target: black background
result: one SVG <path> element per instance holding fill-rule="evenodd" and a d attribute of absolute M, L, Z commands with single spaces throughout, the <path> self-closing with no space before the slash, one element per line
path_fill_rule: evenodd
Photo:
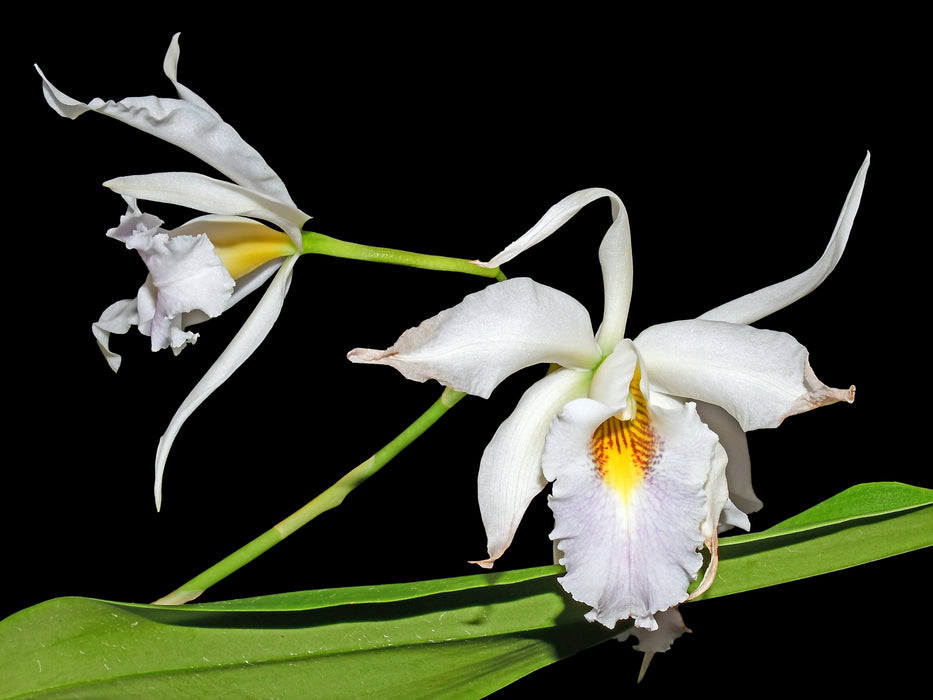
<path fill-rule="evenodd" d="M 852 238 L 839 267 L 816 292 L 758 325 L 789 332 L 809 348 L 815 373 L 832 386 L 858 385 L 858 400 L 789 419 L 780 429 L 750 434 L 755 489 L 766 505 L 751 521 L 759 531 L 860 481 L 895 480 L 929 487 L 925 386 L 926 256 L 929 146 L 922 95 L 930 87 L 909 17 L 689 16 L 659 17 L 553 12 L 508 21 L 503 16 L 369 13 L 335 19 L 313 10 L 300 20 L 280 14 L 267 27 L 248 17 L 226 25 L 149 19 L 85 29 L 62 19 L 25 28 L 7 47 L 7 153 L 5 335 L 8 408 L 2 515 L 5 538 L 3 615 L 54 596 L 75 595 L 144 602 L 158 598 L 279 521 L 396 435 L 440 394 L 438 385 L 409 383 L 389 368 L 352 366 L 344 357 L 352 347 L 387 347 L 399 333 L 484 285 L 478 278 L 322 258 L 300 259 L 282 316 L 255 355 L 189 419 L 176 441 L 165 474 L 163 512 L 153 509 L 152 466 L 157 441 L 176 407 L 236 332 L 258 296 L 200 327 L 201 339 L 179 356 L 148 352 L 148 340 L 134 331 L 112 342 L 125 361 L 115 376 L 100 356 L 89 326 L 112 301 L 134 295 L 145 274 L 141 261 L 104 235 L 124 211 L 123 201 L 99 184 L 115 176 L 171 170 L 211 171 L 184 152 L 94 113 L 70 123 L 47 108 L 33 62 L 64 92 L 80 100 L 174 93 L 160 66 L 173 31 L 182 31 L 179 80 L 205 98 L 276 169 L 315 230 L 352 241 L 486 260 L 532 225 L 552 203 L 582 187 L 607 187 L 622 196 L 632 222 L 636 274 L 628 336 L 654 323 L 695 316 L 723 301 L 798 273 L 820 256 L 857 169 L 869 149 L 873 161 Z M 905 684 L 926 676 L 909 655 L 927 646 L 928 553 L 922 552 L 776 588 L 684 607 L 689 634 L 656 660 L 638 691 L 692 689 L 718 692 Z M 486 554 L 475 496 L 475 472 L 483 447 L 540 368 L 511 377 L 487 400 L 469 397 L 347 501 L 204 595 L 213 600 L 323 587 L 413 580 L 477 573 L 466 561 Z M 606 202 L 591 205 L 559 233 L 504 267 L 510 277 L 529 275 L 577 296 L 600 319 L 601 287 L 596 251 L 609 216 Z M 640 654 L 612 642 L 547 668 L 502 692 L 577 690 L 604 684 L 634 692 Z M 550 563 L 550 514 L 542 497 L 533 505 L 501 569 Z M 192 213 L 149 206 L 173 227 Z"/>

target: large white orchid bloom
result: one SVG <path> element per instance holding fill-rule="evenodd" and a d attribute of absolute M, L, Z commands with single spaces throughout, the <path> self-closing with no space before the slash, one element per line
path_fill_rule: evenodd
<path fill-rule="evenodd" d="M 156 459 L 155 496 L 157 508 L 161 506 L 162 473 L 172 442 L 187 417 L 252 354 L 268 333 L 279 314 L 302 243 L 301 227 L 310 217 L 295 206 L 282 181 L 257 152 L 199 96 L 177 81 L 178 34 L 174 35 L 162 65 L 179 98 L 134 97 L 115 102 L 97 98 L 85 104 L 56 89 L 39 70 L 47 102 L 58 114 L 73 119 L 89 111 L 107 115 L 188 151 L 229 178 L 231 182 L 188 172 L 168 172 L 117 178 L 103 184 L 125 198 L 128 208 L 119 225 L 106 233 L 139 253 L 150 273 L 135 298 L 116 301 L 91 328 L 104 355 L 114 372 L 120 367 L 121 357 L 109 348 L 111 333 L 126 333 L 134 324 L 142 334 L 150 336 L 152 351 L 171 347 L 176 354 L 198 336 L 187 327 L 218 315 L 275 275 L 258 305 L 220 357 L 182 403 L 160 441 Z M 207 213 L 174 229 L 162 229 L 162 221 L 139 210 L 137 199 L 180 205 Z"/>
<path fill-rule="evenodd" d="M 593 189 L 577 192 L 551 208 L 534 227 L 485 265 L 499 266 L 552 233 L 585 205 L 603 196 L 611 200 L 613 219 L 598 251 L 604 279 L 605 312 L 595 335 L 585 308 L 567 294 L 525 278 L 510 279 L 488 287 L 406 332 L 388 350 L 355 349 L 347 355 L 352 362 L 388 364 L 414 380 L 434 379 L 457 390 L 487 398 L 501 380 L 519 369 L 542 361 L 559 366 L 529 388 L 484 451 L 478 474 L 479 502 L 488 539 L 488 558 L 478 563 L 488 568 L 508 548 L 531 498 L 553 481 L 549 503 L 555 517 L 554 538 L 567 571 L 560 583 L 576 599 L 593 607 L 586 617 L 611 627 L 619 620 L 631 618 L 643 630 L 657 629 L 655 615 L 685 601 L 702 565 L 701 547 L 710 549 L 712 563 L 699 590 L 710 584 L 716 568 L 718 529 L 731 525 L 749 526 L 746 513 L 759 505 L 750 488 L 744 431 L 776 426 L 787 416 L 837 401 L 853 401 L 855 389 L 835 390 L 818 381 L 809 366 L 807 350 L 789 335 L 746 325 L 811 292 L 829 273 L 841 257 L 860 198 L 868 165 L 867 157 L 850 191 L 826 252 L 808 272 L 715 309 L 697 319 L 651 326 L 631 341 L 623 336 L 631 291 L 632 263 L 628 218 L 620 200 L 609 190 Z M 725 466 L 734 459 L 734 480 L 737 506 L 731 501 Z"/>

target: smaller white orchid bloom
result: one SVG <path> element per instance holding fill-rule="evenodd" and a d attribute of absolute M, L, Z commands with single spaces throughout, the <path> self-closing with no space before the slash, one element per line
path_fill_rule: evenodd
<path fill-rule="evenodd" d="M 605 296 L 603 320 L 595 334 L 586 309 L 569 295 L 526 278 L 510 279 L 488 287 L 404 333 L 388 350 L 356 349 L 347 355 L 352 362 L 392 365 L 410 380 L 434 379 L 454 389 L 486 398 L 507 375 L 541 361 L 557 366 L 529 388 L 484 451 L 478 474 L 479 503 L 488 540 L 488 559 L 475 563 L 488 567 L 506 551 L 532 498 L 553 481 L 549 504 L 556 520 L 552 534 L 566 570 L 560 584 L 576 599 L 593 607 L 586 617 L 609 627 L 629 617 L 639 629 L 657 630 L 656 615 L 688 599 L 688 589 L 701 570 L 703 545 L 710 549 L 711 563 L 693 596 L 712 583 L 718 561 L 716 536 L 721 526 L 749 526 L 746 514 L 730 498 L 731 478 L 741 507 L 753 510 L 760 505 L 750 488 L 745 431 L 777 426 L 785 417 L 837 401 L 853 401 L 855 391 L 828 388 L 812 374 L 806 349 L 787 334 L 747 326 L 812 291 L 836 265 L 844 249 L 860 198 L 868 165 L 867 157 L 855 180 L 824 256 L 805 273 L 716 309 L 696 319 L 652 326 L 630 341 L 624 336 L 631 292 L 632 260 L 628 219 L 620 199 L 606 189 L 578 191 L 552 207 L 533 228 L 484 265 L 497 267 L 551 234 L 584 206 L 599 198 L 610 198 L 613 218 L 599 249 Z"/>
<path fill-rule="evenodd" d="M 38 68 L 47 102 L 60 115 L 74 119 L 88 111 L 107 115 L 188 151 L 229 178 L 229 182 L 190 172 L 168 172 L 117 178 L 103 184 L 124 197 L 128 208 L 119 225 L 106 233 L 140 254 L 150 273 L 134 298 L 118 301 L 107 308 L 91 329 L 112 370 L 117 371 L 122 358 L 110 349 L 110 334 L 127 332 L 132 325 L 151 338 L 152 351 L 171 347 L 176 354 L 199 337 L 188 327 L 220 314 L 275 275 L 258 305 L 223 353 L 182 403 L 160 441 L 156 457 L 155 498 L 159 509 L 164 466 L 173 440 L 187 417 L 250 356 L 270 331 L 281 309 L 296 259 L 302 252 L 302 225 L 310 218 L 293 203 L 282 181 L 259 154 L 199 96 L 177 81 L 178 35 L 173 36 L 162 67 L 176 89 L 179 98 L 133 97 L 116 102 L 96 98 L 85 104 L 60 92 Z M 146 200 L 182 206 L 207 213 L 176 228 L 164 229 L 162 220 L 141 211 L 136 200 Z"/>

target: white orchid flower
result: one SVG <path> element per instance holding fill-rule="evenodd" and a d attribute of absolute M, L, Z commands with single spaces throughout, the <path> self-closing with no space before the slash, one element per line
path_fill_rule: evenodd
<path fill-rule="evenodd" d="M 560 583 L 576 599 L 592 607 L 586 617 L 610 627 L 629 617 L 639 629 L 657 630 L 655 615 L 685 601 L 702 565 L 701 547 L 709 548 L 712 562 L 694 596 L 712 582 L 717 562 L 717 531 L 728 525 L 748 526 L 747 515 L 730 501 L 726 462 L 735 458 L 736 493 L 749 510 L 759 505 L 750 488 L 744 431 L 776 426 L 787 416 L 837 401 L 853 401 L 854 389 L 830 389 L 812 374 L 806 349 L 789 335 L 748 325 L 811 292 L 835 266 L 844 249 L 860 198 L 868 165 L 867 157 L 850 191 L 825 253 L 809 271 L 708 312 L 699 318 L 652 326 L 630 341 L 624 337 L 631 291 L 632 259 L 628 219 L 622 203 L 610 190 L 590 189 L 573 194 L 551 208 L 533 228 L 485 265 L 499 266 L 551 234 L 585 205 L 604 196 L 611 200 L 613 219 L 599 249 L 605 296 L 603 321 L 595 334 L 586 309 L 569 295 L 524 277 L 495 283 L 406 332 L 388 350 L 356 349 L 347 355 L 352 362 L 392 365 L 410 380 L 434 379 L 457 390 L 486 398 L 512 372 L 539 362 L 552 363 L 552 371 L 529 388 L 484 451 L 478 474 L 479 503 L 488 540 L 488 558 L 478 563 L 488 567 L 505 552 L 532 497 L 553 481 L 549 503 L 556 521 L 552 535 L 567 570 Z"/>
<path fill-rule="evenodd" d="M 198 336 L 187 327 L 222 313 L 274 275 L 274 279 L 251 315 L 212 367 L 181 404 L 160 441 L 156 459 L 155 497 L 157 508 L 161 506 L 162 475 L 171 444 L 186 418 L 251 355 L 269 332 L 280 311 L 290 282 L 293 266 L 302 249 L 302 225 L 310 218 L 293 203 L 282 181 L 259 154 L 199 96 L 177 81 L 178 35 L 173 36 L 162 67 L 176 89 L 179 98 L 134 97 L 115 102 L 97 98 L 85 104 L 56 89 L 39 70 L 48 104 L 61 115 L 73 119 L 89 111 L 107 115 L 184 149 L 230 178 L 229 182 L 190 172 L 169 172 L 118 178 L 103 184 L 125 198 L 128 208 L 119 225 L 106 233 L 140 254 L 150 273 L 135 298 L 118 301 L 106 309 L 92 329 L 104 356 L 115 372 L 122 360 L 109 346 L 111 333 L 126 333 L 134 324 L 142 334 L 150 336 L 152 351 L 171 347 L 176 354 Z M 172 230 L 162 229 L 162 220 L 139 211 L 137 199 L 180 205 L 207 213 Z"/>

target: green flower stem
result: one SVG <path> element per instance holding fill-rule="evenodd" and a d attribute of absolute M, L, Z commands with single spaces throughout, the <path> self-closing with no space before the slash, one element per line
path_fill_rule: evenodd
<path fill-rule="evenodd" d="M 161 605 L 180 605 L 195 599 L 208 588 L 220 581 L 254 559 L 321 514 L 341 504 L 346 496 L 371 476 L 377 472 L 430 427 L 466 394 L 447 388 L 436 402 L 406 429 L 367 460 L 349 472 L 303 507 L 249 543 L 164 597 L 153 603 Z"/>
<path fill-rule="evenodd" d="M 320 254 L 336 257 L 406 266 L 442 271 L 457 272 L 501 280 L 505 279 L 498 268 L 486 268 L 464 259 L 416 253 L 395 249 L 369 246 L 340 240 L 320 233 L 304 231 L 302 253 Z"/>

